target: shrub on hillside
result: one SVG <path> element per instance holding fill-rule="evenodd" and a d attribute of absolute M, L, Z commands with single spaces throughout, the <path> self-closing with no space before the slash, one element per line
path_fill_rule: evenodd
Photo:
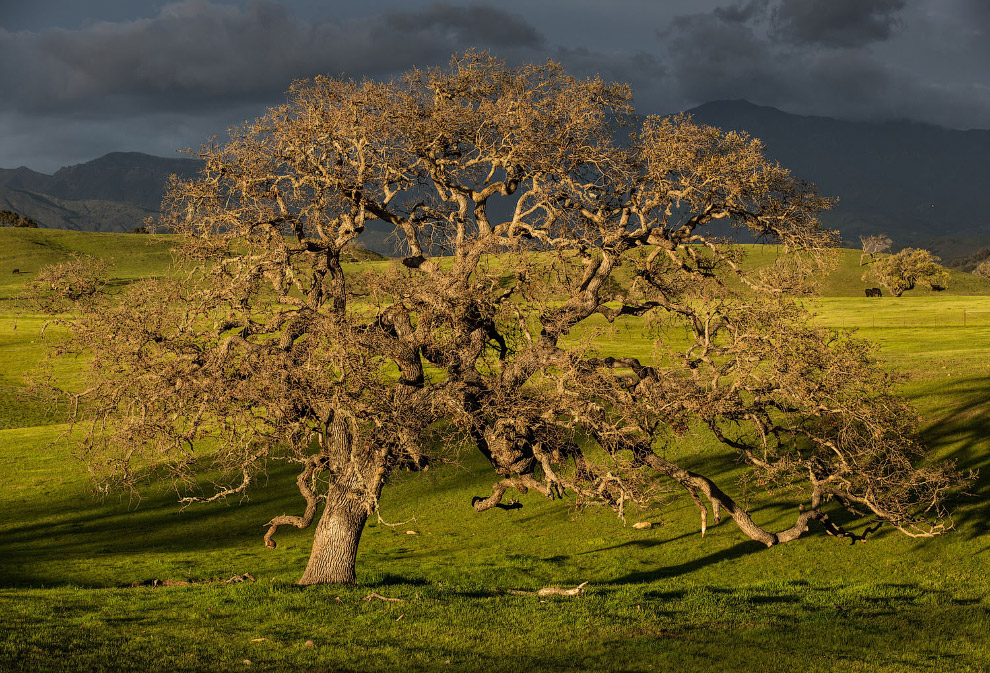
<path fill-rule="evenodd" d="M 9 210 L 0 210 L 0 226 L 7 226 L 29 228 L 37 228 L 38 224 L 32 219 Z"/>

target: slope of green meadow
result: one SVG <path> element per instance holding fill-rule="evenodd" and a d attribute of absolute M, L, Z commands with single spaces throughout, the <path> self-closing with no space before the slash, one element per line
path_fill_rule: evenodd
<path fill-rule="evenodd" d="M 467 453 L 461 461 L 419 474 L 400 473 L 383 496 L 382 517 L 402 525 L 368 524 L 358 559 L 358 586 L 298 586 L 312 532 L 280 531 L 278 549 L 269 552 L 261 542 L 265 523 L 274 515 L 302 511 L 292 473 L 278 466 L 248 500 L 179 509 L 167 488 L 97 500 L 59 416 L 25 393 L 24 377 L 44 355 L 43 317 L 19 311 L 13 298 L 41 266 L 77 252 L 112 258 L 117 281 L 168 272 L 168 237 L 0 228 L 0 670 L 295 670 L 322 671 L 440 670 L 647 671 L 655 670 L 872 671 L 980 671 L 990 669 L 990 505 L 990 282 L 954 272 L 945 292 L 912 291 L 899 298 L 865 299 L 858 251 L 842 251 L 838 269 L 823 283 L 823 296 L 809 301 L 820 322 L 854 329 L 880 343 L 887 366 L 906 375 L 901 389 L 918 407 L 933 458 L 950 458 L 982 473 L 955 515 L 956 530 L 933 540 L 913 540 L 888 530 L 852 547 L 815 529 L 794 543 L 766 549 L 725 521 L 701 537 L 694 504 L 678 495 L 662 508 L 632 514 L 625 525 L 609 512 L 527 494 L 522 509 L 474 513 L 471 496 L 488 494 L 494 480 L 480 457 Z M 686 464 L 706 468 L 731 492 L 740 470 L 720 449 L 696 439 Z M 639 322 L 622 322 L 602 340 L 626 352 L 649 352 Z M 781 526 L 794 517 L 793 509 L 754 495 L 747 503 L 759 523 Z M 510 594 L 508 590 L 573 585 L 588 581 L 586 595 L 570 598 Z M 205 581 L 191 586 L 129 587 L 153 579 Z M 754 264 L 773 258 L 773 246 L 752 246 Z M 205 583 L 245 573 L 257 582 Z M 658 525 L 635 531 L 630 524 L 641 519 Z M 361 600 L 372 592 L 402 601 Z"/>

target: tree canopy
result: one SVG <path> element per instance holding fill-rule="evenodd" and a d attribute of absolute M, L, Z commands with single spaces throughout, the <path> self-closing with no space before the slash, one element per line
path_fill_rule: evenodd
<path fill-rule="evenodd" d="M 944 289 L 948 283 L 948 272 L 941 265 L 938 257 L 923 249 L 905 248 L 898 253 L 877 259 L 863 276 L 863 280 L 872 280 L 886 287 L 891 294 L 897 297 L 920 284 L 930 289 L 939 290 Z"/>
<path fill-rule="evenodd" d="M 862 253 L 860 257 L 860 265 L 861 267 L 868 256 L 871 262 L 880 254 L 887 252 L 890 248 L 893 242 L 887 234 L 877 234 L 875 235 L 861 236 L 860 240 L 862 248 Z"/>
<path fill-rule="evenodd" d="M 693 123 L 687 116 L 635 118 L 628 86 L 570 77 L 555 63 L 510 67 L 484 53 L 468 52 L 441 69 L 410 72 L 394 83 L 317 78 L 293 84 L 286 104 L 231 132 L 229 141 L 203 148 L 204 170 L 194 179 L 172 181 L 161 224 L 180 234 L 177 271 L 169 278 L 139 282 L 116 294 L 87 292 L 68 347 L 93 353 L 86 456 L 97 480 L 108 488 L 133 485 L 150 474 L 166 473 L 188 488 L 184 503 L 242 495 L 273 459 L 297 463 L 301 514 L 273 517 L 264 541 L 273 549 L 280 526 L 309 527 L 323 505 L 303 583 L 352 581 L 360 532 L 395 469 L 419 470 L 464 445 L 478 450 L 492 463 L 494 486 L 471 503 L 478 512 L 501 505 L 505 492 L 535 490 L 552 499 L 572 494 L 609 505 L 621 514 L 652 499 L 663 481 L 675 483 L 698 507 L 702 532 L 725 513 L 750 537 L 769 546 L 795 539 L 815 520 L 832 534 L 862 538 L 829 520 L 828 507 L 842 507 L 914 536 L 931 536 L 951 527 L 943 499 L 960 478 L 950 465 L 917 466 L 924 449 L 913 439 L 914 417 L 865 341 L 814 324 L 793 297 L 812 290 L 810 280 L 830 263 L 833 238 L 814 218 L 830 201 L 765 157 L 759 140 Z M 701 437 L 719 442 L 748 466 L 745 487 L 776 494 L 796 507 L 793 525 L 774 531 L 759 525 L 723 484 L 685 468 L 674 457 Z M 341 258 L 374 219 L 391 225 L 402 259 L 369 267 L 349 267 Z M 641 359 L 597 345 L 593 332 L 632 318 L 649 320 L 653 353 Z M 780 244 L 785 253 L 770 267 L 756 268 L 722 235 L 732 227 Z M 61 282 L 38 287 L 42 295 L 60 292 Z"/>

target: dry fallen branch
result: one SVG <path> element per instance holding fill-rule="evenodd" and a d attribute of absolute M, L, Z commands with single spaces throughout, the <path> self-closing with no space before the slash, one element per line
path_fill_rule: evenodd
<path fill-rule="evenodd" d="M 246 582 L 255 582 L 256 578 L 251 573 L 244 573 L 239 575 L 235 575 L 225 580 L 216 579 L 212 580 L 190 581 L 192 580 L 179 580 L 168 578 L 161 580 L 157 578 L 133 583 L 128 588 L 150 587 L 154 588 L 216 584 L 228 584 Z"/>
<path fill-rule="evenodd" d="M 237 575 L 233 576 L 224 582 L 224 583 L 228 584 L 233 583 L 238 583 L 246 581 L 255 582 L 256 578 L 249 573 L 245 573 L 241 575 Z"/>
<path fill-rule="evenodd" d="M 416 522 L 416 518 L 415 516 L 403 521 L 395 523 L 390 523 L 386 521 L 381 517 L 380 513 L 376 509 L 377 520 L 379 524 L 389 527 L 395 528 L 412 522 Z"/>
<path fill-rule="evenodd" d="M 374 599 L 378 599 L 383 601 L 394 602 L 403 602 L 405 599 L 385 597 L 381 595 L 376 592 L 372 592 L 361 599 L 367 601 Z"/>
<path fill-rule="evenodd" d="M 514 595 L 523 595 L 550 596 L 554 595 L 565 596 L 575 596 L 583 594 L 588 583 L 587 581 L 571 589 L 565 589 L 554 586 L 542 588 L 536 591 L 518 590 L 513 589 L 507 590 L 507 593 Z"/>
<path fill-rule="evenodd" d="M 571 589 L 563 589 L 559 587 L 548 587 L 540 589 L 536 592 L 538 596 L 560 595 L 563 596 L 574 596 L 583 594 L 585 589 L 584 589 L 588 582 L 586 581 Z"/>

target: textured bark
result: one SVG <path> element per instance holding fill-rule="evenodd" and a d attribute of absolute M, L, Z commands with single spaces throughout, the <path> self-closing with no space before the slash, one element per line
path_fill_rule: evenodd
<path fill-rule="evenodd" d="M 359 542 L 368 514 L 366 508 L 361 504 L 340 494 L 336 494 L 332 491 L 316 529 L 310 558 L 299 584 L 306 585 L 323 583 L 344 584 L 353 584 L 355 580 L 355 564 Z"/>
<path fill-rule="evenodd" d="M 786 539 L 782 540 L 779 536 L 758 526 L 751 518 L 748 512 L 722 491 L 708 478 L 682 468 L 652 453 L 647 453 L 645 457 L 646 463 L 663 474 L 676 481 L 689 490 L 702 510 L 702 535 L 707 527 L 707 512 L 696 496 L 699 491 L 712 503 L 716 515 L 714 523 L 718 523 L 719 510 L 725 510 L 733 519 L 742 532 L 754 540 L 763 543 L 768 547 L 795 538 L 805 530 L 806 518 L 787 533 Z"/>

